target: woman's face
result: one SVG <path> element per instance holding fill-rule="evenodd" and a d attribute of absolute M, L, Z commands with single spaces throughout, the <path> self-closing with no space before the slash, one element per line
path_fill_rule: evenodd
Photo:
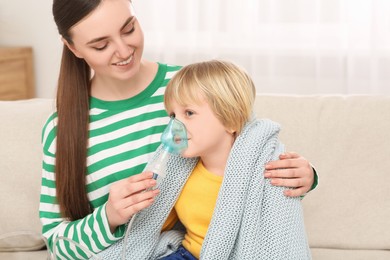
<path fill-rule="evenodd" d="M 70 33 L 74 45 L 70 45 L 65 42 L 76 56 L 85 60 L 94 71 L 95 75 L 101 77 L 113 78 L 121 80 L 125 80 L 134 76 L 139 70 L 143 51 L 144 39 L 142 30 L 135 16 L 133 8 L 129 0 L 103 0 L 100 5 L 89 15 L 71 28 Z"/>

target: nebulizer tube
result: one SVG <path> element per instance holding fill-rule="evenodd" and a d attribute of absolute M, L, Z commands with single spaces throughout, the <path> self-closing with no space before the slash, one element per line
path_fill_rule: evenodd
<path fill-rule="evenodd" d="M 187 135 L 186 129 L 183 123 L 176 119 L 175 117 L 171 116 L 170 120 L 167 126 L 161 136 L 161 140 L 162 148 L 160 153 L 152 158 L 145 167 L 144 171 L 149 171 L 153 173 L 153 177 L 152 178 L 156 180 L 157 184 L 154 188 L 158 188 L 161 184 L 167 173 L 167 164 L 171 155 L 174 154 L 179 154 L 183 152 L 188 146 Z M 122 260 L 125 260 L 127 239 L 132 225 L 137 214 L 136 212 L 132 217 L 127 227 L 126 232 L 124 237 L 124 241 L 122 251 Z"/>

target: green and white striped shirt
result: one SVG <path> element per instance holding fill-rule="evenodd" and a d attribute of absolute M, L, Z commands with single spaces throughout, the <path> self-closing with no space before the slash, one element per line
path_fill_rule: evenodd
<path fill-rule="evenodd" d="M 54 171 L 56 147 L 56 130 L 57 114 L 53 113 L 47 121 L 42 131 L 43 159 L 42 182 L 39 213 L 43 228 L 43 234 L 47 239 L 52 250 L 54 238 L 61 236 L 71 239 L 92 251 L 96 253 L 108 247 L 123 236 L 125 230 L 124 226 L 119 227 L 115 234 L 111 234 L 106 215 L 105 206 L 108 199 L 109 188 L 112 183 L 119 180 L 142 172 L 148 160 L 160 143 L 160 136 L 169 121 L 163 103 L 163 97 L 166 85 L 171 78 L 181 67 L 159 64 L 158 72 L 150 85 L 141 93 L 127 100 L 115 101 L 104 101 L 94 98 L 90 99 L 90 116 L 86 179 L 88 197 L 93 208 L 93 213 L 79 220 L 71 222 L 61 217 L 59 206 L 56 199 L 55 175 Z M 89 257 L 80 249 L 65 240 L 60 240 L 56 245 L 57 256 L 61 259 L 84 259 Z"/>

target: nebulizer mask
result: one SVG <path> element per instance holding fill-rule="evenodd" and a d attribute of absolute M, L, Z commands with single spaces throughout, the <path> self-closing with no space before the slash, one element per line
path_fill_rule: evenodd
<path fill-rule="evenodd" d="M 166 128 L 162 134 L 161 137 L 161 142 L 163 146 L 163 148 L 169 152 L 169 153 L 178 154 L 182 153 L 188 146 L 187 136 L 187 132 L 184 124 L 173 116 L 171 116 L 171 118 Z"/>
<path fill-rule="evenodd" d="M 154 156 L 148 163 L 144 171 L 149 171 L 153 172 L 153 177 L 157 182 L 157 186 L 159 186 L 166 175 L 166 169 L 167 163 L 171 154 L 179 154 L 183 152 L 188 146 L 186 129 L 183 123 L 176 119 L 176 118 L 172 116 L 166 128 L 161 136 L 162 150 L 159 154 Z"/>

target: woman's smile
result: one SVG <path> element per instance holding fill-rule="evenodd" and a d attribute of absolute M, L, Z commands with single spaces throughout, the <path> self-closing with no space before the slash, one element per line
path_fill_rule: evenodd
<path fill-rule="evenodd" d="M 133 53 L 128 59 L 120 62 L 114 63 L 113 64 L 113 65 L 118 66 L 123 66 L 128 64 L 132 61 L 133 57 Z"/>

